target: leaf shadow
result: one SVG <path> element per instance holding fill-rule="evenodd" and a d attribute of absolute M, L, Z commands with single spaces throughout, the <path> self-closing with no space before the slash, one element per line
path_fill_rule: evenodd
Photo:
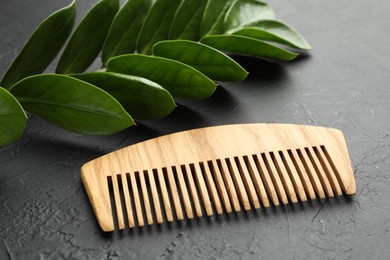
<path fill-rule="evenodd" d="M 235 96 L 230 92 L 229 92 L 224 83 L 221 83 L 217 88 L 213 96 L 212 96 L 207 100 L 207 104 L 212 104 L 216 107 L 227 109 L 226 108 L 237 106 L 238 102 Z"/>
<path fill-rule="evenodd" d="M 227 83 L 221 83 L 216 90 L 212 96 L 205 100 L 196 102 L 196 104 L 191 104 L 195 107 L 199 109 L 199 111 L 203 111 L 208 113 L 213 112 L 211 113 L 216 113 L 216 116 L 219 116 L 219 113 L 225 113 L 229 111 L 235 107 L 239 104 L 239 102 L 233 92 L 231 88 L 237 88 L 234 86 L 230 87 Z"/>
<path fill-rule="evenodd" d="M 254 81 L 261 86 L 270 85 L 268 84 L 286 80 L 288 77 L 285 66 L 286 63 L 263 59 L 247 56 L 231 56 L 237 62 L 245 69 L 250 73 L 245 81 L 254 82 Z"/>
<path fill-rule="evenodd" d="M 193 108 L 189 102 L 178 100 L 176 109 L 169 115 L 165 118 L 161 120 L 160 124 L 157 122 L 150 122 L 154 124 L 153 125 L 157 124 L 167 130 L 165 134 L 196 128 L 202 127 L 208 125 L 208 121 L 205 116 L 194 107 Z"/>
<path fill-rule="evenodd" d="M 29 150 L 32 155 L 36 154 L 40 157 L 45 154 L 49 155 L 53 155 L 56 153 L 63 154 L 76 152 L 90 156 L 95 156 L 104 154 L 131 144 L 140 142 L 160 135 L 161 133 L 156 130 L 141 123 L 126 129 L 118 133 L 109 135 L 87 135 L 75 133 L 65 130 L 53 125 L 34 115 L 30 115 L 31 120 L 34 125 L 33 129 L 25 133 L 21 140 L 14 144 L 15 148 L 22 146 L 24 150 Z"/>
<path fill-rule="evenodd" d="M 311 53 L 307 51 L 299 51 L 293 50 L 293 51 L 298 53 L 299 54 L 295 59 L 288 62 L 289 65 L 294 64 L 300 63 L 307 60 L 311 59 Z"/>

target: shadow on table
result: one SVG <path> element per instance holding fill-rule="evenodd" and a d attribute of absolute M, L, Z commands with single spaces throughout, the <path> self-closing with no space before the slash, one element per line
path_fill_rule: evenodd
<path fill-rule="evenodd" d="M 112 232 L 105 232 L 101 231 L 96 221 L 96 228 L 100 230 L 100 238 L 113 240 L 129 238 L 163 236 L 169 233 L 174 233 L 186 231 L 191 232 L 191 230 L 198 232 L 203 229 L 212 229 L 217 231 L 225 226 L 238 225 L 245 229 L 252 229 L 253 225 L 265 225 L 263 226 L 275 225 L 275 228 L 280 226 L 280 222 L 285 223 L 287 215 L 288 221 L 293 218 L 295 223 L 299 226 L 307 227 L 317 220 L 321 222 L 322 215 L 321 211 L 328 211 L 324 215 L 328 215 L 330 211 L 332 215 L 343 214 L 344 210 L 355 206 L 356 202 L 353 197 L 345 196 L 329 198 L 279 206 L 266 208 L 263 207 L 256 210 L 233 212 L 229 214 L 224 213 L 218 216 L 215 211 L 213 216 L 206 217 L 203 208 L 203 217 L 200 218 L 196 217 L 190 220 L 186 219 L 179 221 L 175 220 L 171 222 L 167 222 L 165 218 L 162 224 L 154 224 L 141 227 L 129 228 L 127 224 L 124 230 L 119 230 L 116 221 L 114 221 L 116 229 Z"/>

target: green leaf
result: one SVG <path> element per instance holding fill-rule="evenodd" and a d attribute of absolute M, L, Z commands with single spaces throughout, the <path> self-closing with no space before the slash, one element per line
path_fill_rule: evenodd
<path fill-rule="evenodd" d="M 105 65 L 109 58 L 123 54 L 131 53 L 135 52 L 137 39 L 143 23 L 152 4 L 155 0 L 128 0 L 119 11 L 115 17 L 113 21 L 102 50 L 102 60 Z"/>
<path fill-rule="evenodd" d="M 71 32 L 75 20 L 76 12 L 75 8 L 76 4 L 74 0 L 70 5 L 53 13 L 42 22 L 27 41 L 5 74 L 0 84 L 7 89 L 10 89 L 13 84 L 22 79 L 28 76 L 41 73 L 43 72 L 59 52 Z"/>
<path fill-rule="evenodd" d="M 95 72 L 93 73 L 85 73 L 73 75 L 72 76 L 97 86 L 110 94 L 117 99 L 130 115 L 137 119 L 146 120 L 163 118 L 172 112 L 176 106 L 174 101 L 169 92 L 156 83 L 147 79 L 140 77 L 108 72 Z"/>
<path fill-rule="evenodd" d="M 28 77 L 20 81 L 12 87 L 10 91 L 19 101 L 26 110 L 58 126 L 71 131 L 86 134 L 97 135 L 110 134 L 118 132 L 133 125 L 134 121 L 123 108 L 118 101 L 106 92 L 88 83 L 65 75 L 47 74 L 43 74 Z"/>
<path fill-rule="evenodd" d="M 202 39 L 201 42 L 222 51 L 231 52 L 231 53 L 248 55 L 285 61 L 291 60 L 297 57 L 298 54 L 283 49 L 266 42 L 259 40 L 243 36 L 235 35 L 218 35 L 216 36 L 207 36 Z"/>
<path fill-rule="evenodd" d="M 233 32 L 233 34 L 245 36 L 256 39 L 270 41 L 286 45 L 294 48 L 306 50 L 310 50 L 311 46 L 310 45 L 301 34 L 292 28 L 281 22 L 276 20 L 261 20 L 256 22 L 245 25 L 245 27 Z"/>
<path fill-rule="evenodd" d="M 23 109 L 20 104 L 13 95 L 6 90 L 0 86 L 0 147 L 10 144 L 18 139 L 23 133 L 26 126 L 27 117 Z"/>
<path fill-rule="evenodd" d="M 149 54 L 151 53 L 152 47 L 157 41 L 169 39 L 169 34 L 172 23 L 176 12 L 180 5 L 183 0 L 156 0 L 152 6 L 144 22 L 139 35 L 137 43 L 137 49 L 138 53 Z"/>
<path fill-rule="evenodd" d="M 110 71 L 125 74 L 143 77 L 153 81 L 159 84 L 170 92 L 173 96 L 191 99 L 204 99 L 210 96 L 216 89 L 216 84 L 202 73 L 195 69 L 183 63 L 177 61 L 164 58 L 135 54 L 129 54 L 116 57 L 110 59 L 107 65 L 107 70 Z"/>
<path fill-rule="evenodd" d="M 224 22 L 225 16 L 234 0 L 208 0 L 204 13 L 203 19 L 201 25 L 200 31 L 201 37 L 208 35 L 215 34 L 221 34 L 225 32 L 224 26 Z"/>
<path fill-rule="evenodd" d="M 56 73 L 66 74 L 83 72 L 89 67 L 96 58 L 101 50 L 112 21 L 119 8 L 119 0 L 101 0 L 91 8 L 82 20 L 71 37 L 57 65 Z"/>
<path fill-rule="evenodd" d="M 240 81 L 245 79 L 248 73 L 235 61 L 220 51 L 201 43 L 184 40 L 173 40 L 171 41 L 162 41 L 156 44 L 153 48 L 154 55 L 179 61 L 188 65 L 198 70 L 213 80 L 226 81 Z"/>
<path fill-rule="evenodd" d="M 184 39 L 196 41 L 200 40 L 200 34 L 199 32 L 207 2 L 207 0 L 186 0 L 182 2 L 182 3 L 176 13 L 171 27 L 170 34 L 170 39 Z"/>
<path fill-rule="evenodd" d="M 224 24 L 224 33 L 232 29 L 237 28 L 249 23 L 260 20 L 265 19 L 274 19 L 275 17 L 274 13 L 271 7 L 267 4 L 263 2 L 255 0 L 236 0 L 230 7 L 225 17 Z"/>

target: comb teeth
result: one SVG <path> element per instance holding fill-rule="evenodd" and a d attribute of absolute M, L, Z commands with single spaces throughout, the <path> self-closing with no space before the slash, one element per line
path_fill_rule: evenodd
<path fill-rule="evenodd" d="M 212 160 L 186 165 L 181 165 L 115 175 L 117 177 L 107 176 L 107 184 L 109 188 L 114 214 L 119 229 L 125 228 L 124 219 L 127 219 L 127 224 L 130 228 L 135 227 L 137 222 L 139 227 L 167 221 L 191 219 L 195 216 L 200 217 L 207 215 L 229 213 L 233 211 L 249 210 L 274 205 L 294 203 L 311 199 L 340 196 L 342 192 L 337 171 L 330 165 L 334 165 L 327 154 L 325 146 L 314 147 L 292 150 L 272 152 Z"/>
<path fill-rule="evenodd" d="M 109 166 L 105 165 L 99 160 L 98 168 L 104 172 L 109 171 L 108 175 L 103 175 L 103 182 L 98 178 L 93 179 L 85 176 L 97 175 L 96 166 L 86 169 L 92 164 L 86 164 L 83 168 L 83 181 L 100 224 L 105 231 L 110 231 L 114 229 L 114 224 L 120 229 L 127 227 L 143 226 L 166 221 L 189 219 L 206 215 L 220 214 L 260 208 L 322 198 L 354 193 L 354 182 L 350 184 L 351 178 L 340 175 L 340 170 L 350 170 L 342 168 L 343 164 L 337 156 L 341 154 L 331 147 L 321 144 L 293 148 L 270 150 L 261 152 L 236 155 L 200 161 L 132 171 L 129 163 L 130 159 L 123 149 L 108 155 L 110 160 Z M 94 205 L 98 197 L 103 201 L 102 205 Z M 91 191 L 97 187 L 102 189 L 96 192 Z M 206 147 L 210 143 L 202 143 L 202 148 Z"/>

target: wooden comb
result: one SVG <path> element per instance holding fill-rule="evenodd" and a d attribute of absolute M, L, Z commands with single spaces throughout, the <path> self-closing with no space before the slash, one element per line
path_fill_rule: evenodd
<path fill-rule="evenodd" d="M 111 231 L 115 230 L 114 215 L 119 229 L 124 229 L 127 221 L 129 227 L 149 225 L 155 222 L 182 220 L 185 216 L 189 219 L 206 215 L 227 213 L 274 205 L 293 203 L 320 198 L 354 194 L 357 190 L 345 140 L 341 131 L 330 128 L 300 125 L 272 124 L 241 124 L 210 127 L 175 133 L 135 144 L 108 154 L 87 163 L 81 167 L 81 177 L 99 224 L 104 231 Z"/>

